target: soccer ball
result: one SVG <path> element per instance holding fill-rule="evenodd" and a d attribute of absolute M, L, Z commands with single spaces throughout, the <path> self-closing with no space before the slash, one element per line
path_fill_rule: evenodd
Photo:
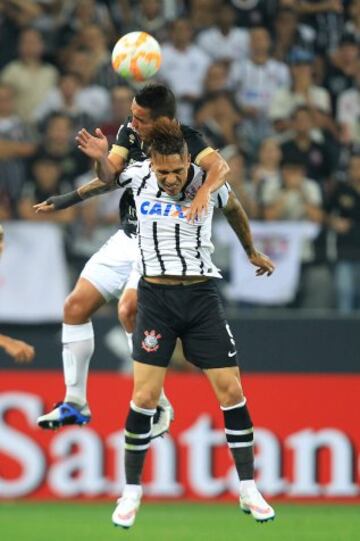
<path fill-rule="evenodd" d="M 112 54 L 112 66 L 116 73 L 126 79 L 137 81 L 143 81 L 153 76 L 159 69 L 161 62 L 161 49 L 157 40 L 149 34 L 144 32 L 137 31 L 128 33 L 118 40 L 113 49 Z"/>

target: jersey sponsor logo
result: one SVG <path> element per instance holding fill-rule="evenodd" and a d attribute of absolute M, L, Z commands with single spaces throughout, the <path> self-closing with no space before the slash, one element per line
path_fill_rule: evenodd
<path fill-rule="evenodd" d="M 186 216 L 185 213 L 188 207 L 184 207 L 179 204 L 175 203 L 165 203 L 157 202 L 145 201 L 140 205 L 140 210 L 141 214 L 146 215 L 155 215 L 167 217 L 167 216 L 180 218 L 184 220 Z"/>
<path fill-rule="evenodd" d="M 150 352 L 154 352 L 158 350 L 159 348 L 159 341 L 162 337 L 162 335 L 156 331 L 155 330 L 147 331 L 148 330 L 144 331 L 145 338 L 142 342 L 142 347 L 145 351 Z"/>

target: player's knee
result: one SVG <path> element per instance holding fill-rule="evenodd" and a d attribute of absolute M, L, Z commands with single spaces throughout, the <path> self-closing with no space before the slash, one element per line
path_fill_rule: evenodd
<path fill-rule="evenodd" d="M 86 299 L 83 299 L 82 296 L 75 293 L 71 293 L 66 299 L 64 305 L 64 322 L 71 324 L 81 324 L 87 322 L 91 314 L 88 309 L 86 303 Z"/>
<path fill-rule="evenodd" d="M 224 382 L 218 392 L 220 400 L 221 405 L 225 407 L 230 407 L 237 404 L 241 402 L 244 398 L 243 392 L 240 384 L 237 380 L 231 379 L 231 380 Z"/>
<path fill-rule="evenodd" d="M 148 409 L 153 409 L 157 407 L 159 397 L 157 392 L 153 389 L 145 388 L 134 391 L 133 396 L 133 400 L 136 405 L 141 408 Z"/>
<path fill-rule="evenodd" d="M 125 328 L 127 330 L 133 326 L 134 319 L 136 314 L 136 309 L 133 303 L 131 302 L 126 301 L 122 301 L 119 303 L 118 310 L 118 316 L 120 321 Z"/>

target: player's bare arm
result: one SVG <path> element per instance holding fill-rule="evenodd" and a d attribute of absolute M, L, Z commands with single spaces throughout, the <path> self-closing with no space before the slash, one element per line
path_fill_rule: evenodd
<path fill-rule="evenodd" d="M 109 151 L 107 138 L 98 127 L 95 131 L 95 135 L 92 135 L 84 128 L 77 133 L 76 140 L 79 148 L 82 152 L 95 161 L 95 168 L 99 179 L 105 183 L 112 184 L 117 175 L 124 167 L 124 161 L 122 157 Z"/>
<path fill-rule="evenodd" d="M 230 192 L 228 202 L 226 206 L 223 210 L 224 214 L 235 233 L 239 239 L 247 255 L 250 262 L 257 268 L 256 273 L 257 276 L 261 276 L 265 274 L 269 276 L 274 272 L 275 266 L 271 259 L 257 250 L 254 245 L 249 222 L 247 215 L 238 199 L 233 192 Z"/>
<path fill-rule="evenodd" d="M 202 187 L 198 191 L 187 214 L 187 217 L 189 221 L 193 222 L 197 216 L 200 216 L 203 212 L 207 213 L 211 193 L 219 189 L 225 182 L 229 171 L 229 167 L 227 163 L 217 151 L 213 150 L 209 153 L 207 153 L 201 159 L 197 161 L 198 165 L 206 172 L 206 179 Z"/>
<path fill-rule="evenodd" d="M 17 362 L 30 362 L 34 359 L 35 352 L 34 348 L 30 345 L 23 341 L 12 338 L 4 335 L 0 335 L 0 345 L 5 351 L 8 354 Z"/>
<path fill-rule="evenodd" d="M 45 201 L 44 201 L 33 206 L 35 213 L 47 213 L 65 209 L 85 200 L 114 190 L 119 188 L 115 177 L 112 183 L 106 183 L 97 178 L 93 179 L 87 183 L 81 186 L 76 190 L 57 196 L 52 196 Z"/>

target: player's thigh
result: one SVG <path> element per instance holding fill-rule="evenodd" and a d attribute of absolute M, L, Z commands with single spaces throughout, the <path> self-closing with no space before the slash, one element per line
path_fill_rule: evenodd
<path fill-rule="evenodd" d="M 132 399 L 138 407 L 142 407 L 155 408 L 158 402 L 166 373 L 166 368 L 142 363 L 134 361 L 133 366 L 133 390 Z"/>
<path fill-rule="evenodd" d="M 230 327 L 225 317 L 223 306 L 216 287 L 212 282 L 206 282 L 192 291 L 192 308 L 186 331 L 181 336 L 185 356 L 188 361 L 203 369 L 231 367 L 237 366 L 237 354 L 235 341 Z"/>
<path fill-rule="evenodd" d="M 106 303 L 106 300 L 100 291 L 90 282 L 84 278 L 80 277 L 71 293 L 67 297 L 64 304 L 64 322 L 68 324 L 80 324 L 86 322 L 102 305 Z"/>
<path fill-rule="evenodd" d="M 118 316 L 121 322 L 125 320 L 134 321 L 135 319 L 137 308 L 138 293 L 137 290 L 139 281 L 141 277 L 140 273 L 135 269 L 133 268 L 131 272 L 128 280 L 123 291 L 118 304 Z"/>
<path fill-rule="evenodd" d="M 173 352 L 175 348 L 176 340 L 178 336 L 177 330 L 174 325 L 174 319 L 172 314 L 164 299 L 162 290 L 147 283 L 143 280 L 140 280 L 138 290 L 138 301 L 135 328 L 133 335 L 133 358 L 137 361 L 154 366 L 167 367 Z"/>
<path fill-rule="evenodd" d="M 243 400 L 243 392 L 240 377 L 240 372 L 238 367 L 226 367 L 224 368 L 217 368 L 205 370 L 205 373 L 209 380 L 217 398 L 220 404 L 224 406 L 229 406 L 237 404 Z"/>
<path fill-rule="evenodd" d="M 122 290 L 129 278 L 137 252 L 136 243 L 136 239 L 132 239 L 125 235 L 123 231 L 119 231 L 108 240 L 89 260 L 82 271 L 81 276 L 93 284 L 103 296 L 107 302 L 114 298 L 119 299 Z"/>

